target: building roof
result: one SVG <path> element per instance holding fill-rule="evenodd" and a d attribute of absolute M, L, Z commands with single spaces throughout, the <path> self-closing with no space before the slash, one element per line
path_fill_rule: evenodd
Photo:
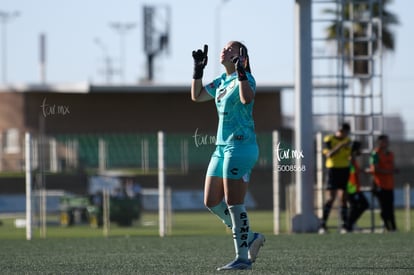
<path fill-rule="evenodd" d="M 110 93 L 114 92 L 129 93 L 183 93 L 190 90 L 190 85 L 164 84 L 151 84 L 129 85 L 96 85 L 88 83 L 71 83 L 67 84 L 22 84 L 0 85 L 0 92 L 38 93 L 36 92 L 65 93 L 83 94 L 92 93 Z M 258 85 L 257 88 L 260 92 L 274 92 L 294 88 L 294 84 L 267 84 L 265 85 Z"/>

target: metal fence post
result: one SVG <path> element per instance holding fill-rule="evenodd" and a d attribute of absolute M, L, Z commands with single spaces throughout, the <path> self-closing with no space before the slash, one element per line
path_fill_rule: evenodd
<path fill-rule="evenodd" d="M 406 183 L 404 187 L 405 206 L 405 219 L 406 231 L 409 232 L 411 231 L 411 207 L 410 188 L 410 183 Z"/>

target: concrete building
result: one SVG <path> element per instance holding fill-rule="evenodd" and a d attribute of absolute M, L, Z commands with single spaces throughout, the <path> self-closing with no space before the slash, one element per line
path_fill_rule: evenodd
<path fill-rule="evenodd" d="M 79 84 L 81 85 L 32 85 L 0 87 L 0 130 L 2 143 L 1 152 L 3 162 L 0 166 L 3 170 L 19 168 L 20 163 L 14 163 L 22 154 L 22 144 L 24 133 L 28 131 L 36 135 L 40 133 L 50 136 L 61 134 L 132 133 L 148 133 L 161 131 L 177 133 L 193 132 L 197 129 L 204 132 L 214 133 L 217 126 L 217 115 L 213 102 L 201 104 L 192 102 L 189 94 L 190 86 L 161 86 L 157 85 L 137 86 L 96 86 Z M 281 127 L 281 117 L 280 92 L 283 87 L 273 86 L 258 86 L 255 102 L 255 118 L 257 131 L 270 131 Z"/>
<path fill-rule="evenodd" d="M 81 84 L 77 85 L 38 85 L 6 86 L 0 87 L 0 131 L 1 135 L 0 172 L 9 171 L 24 171 L 24 132 L 30 132 L 36 137 L 52 138 L 71 135 L 88 135 L 92 136 L 126 134 L 155 134 L 162 129 L 167 136 L 173 134 L 193 138 L 194 133 L 204 133 L 212 136 L 216 134 L 217 124 L 217 114 L 213 101 L 202 103 L 192 102 L 190 96 L 190 86 L 151 85 L 131 86 L 99 86 Z M 269 208 L 271 204 L 271 187 L 272 173 L 271 164 L 272 146 L 268 142 L 271 138 L 271 131 L 282 129 L 281 112 L 281 90 L 293 86 L 258 86 L 255 101 L 254 115 L 257 134 L 266 133 L 266 140 L 260 154 L 268 156 L 259 160 L 254 179 L 258 182 L 252 193 L 268 194 L 268 200 L 263 201 Z M 211 148 L 195 148 L 194 144 L 189 144 L 189 161 L 194 158 L 194 154 L 205 153 L 198 158 L 203 160 L 202 164 L 189 163 L 191 169 L 168 176 L 167 182 L 175 188 L 201 188 L 208 159 L 214 144 L 209 144 Z M 77 175 L 55 175 L 47 175 L 47 187 L 53 189 L 65 189 L 80 193 L 85 192 L 87 183 Z M 3 192 L 23 192 L 24 178 L 9 178 L 1 182 Z M 137 176 L 137 181 L 144 186 L 156 186 L 157 179 L 156 174 Z M 56 152 L 58 158 L 68 152 L 67 147 L 60 149 L 58 141 Z M 48 158 L 52 152 L 48 149 L 44 153 Z M 73 155 L 78 159 L 81 152 L 77 152 Z M 142 169 L 141 164 L 137 164 L 136 170 Z M 156 151 L 150 143 L 149 150 Z M 47 162 L 47 168 L 52 167 Z M 180 147 L 181 143 L 173 146 Z M 148 142 L 154 144 L 154 140 Z M 75 151 L 81 151 L 80 147 Z"/>

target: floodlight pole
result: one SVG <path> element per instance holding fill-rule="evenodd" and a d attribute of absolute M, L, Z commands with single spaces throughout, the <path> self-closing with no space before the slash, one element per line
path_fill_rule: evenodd
<path fill-rule="evenodd" d="M 314 163 L 312 107 L 312 44 L 311 9 L 312 1 L 306 0 L 296 0 L 295 7 L 295 53 L 296 58 L 295 83 L 295 149 L 303 152 L 302 157 L 296 158 L 296 167 L 302 169 L 296 169 L 296 214 L 292 221 L 292 229 L 294 233 L 316 232 L 318 228 L 318 220 L 314 212 L 313 198 L 314 182 Z"/>
<path fill-rule="evenodd" d="M 40 80 L 42 84 L 45 84 L 46 82 L 46 35 L 45 33 L 41 33 L 39 37 L 39 48 L 40 56 L 39 60 L 40 76 Z"/>
<path fill-rule="evenodd" d="M 152 82 L 154 77 L 153 68 L 154 58 L 164 50 L 168 53 L 169 39 L 171 16 L 171 11 L 169 5 L 163 6 L 152 6 L 146 5 L 143 7 L 144 25 L 143 23 L 144 31 L 144 50 L 147 56 L 147 81 Z M 160 7 L 166 10 L 165 19 L 157 18 L 157 21 L 164 21 L 166 27 L 162 30 L 158 29 L 154 18 L 156 13 L 156 9 Z"/>
<path fill-rule="evenodd" d="M 7 24 L 11 22 L 14 18 L 18 17 L 21 14 L 17 11 L 11 12 L 0 11 L 0 22 L 2 30 L 1 29 L 2 35 L 2 82 L 5 84 L 7 80 Z"/>
<path fill-rule="evenodd" d="M 216 6 L 215 17 L 216 15 L 215 26 L 215 33 L 216 37 L 215 38 L 216 48 L 217 54 L 221 54 L 220 53 L 221 44 L 220 46 L 221 40 L 221 14 L 220 10 L 226 2 L 231 1 L 229 0 L 220 0 L 219 4 Z M 220 64 L 216 62 L 215 75 L 219 75 L 220 69 Z"/>
<path fill-rule="evenodd" d="M 125 63 L 126 57 L 125 41 L 125 37 L 128 32 L 129 31 L 136 27 L 136 23 L 127 23 L 115 22 L 110 24 L 110 27 L 114 29 L 120 36 L 120 59 L 121 69 L 120 67 L 121 73 L 121 82 L 125 84 L 125 74 L 126 68 Z"/>
<path fill-rule="evenodd" d="M 97 46 L 101 49 L 103 54 L 104 70 L 104 77 L 106 81 L 107 85 L 111 83 L 112 76 L 114 73 L 111 62 L 111 59 L 108 52 L 107 47 L 99 38 L 95 38 L 94 41 Z"/>

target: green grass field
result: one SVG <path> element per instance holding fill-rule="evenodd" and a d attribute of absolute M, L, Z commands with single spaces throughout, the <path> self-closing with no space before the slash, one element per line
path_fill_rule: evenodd
<path fill-rule="evenodd" d="M 30 241 L 25 241 L 25 229 L 15 229 L 11 219 L 2 219 L 3 224 L 0 228 L 0 274 L 216 274 L 215 268 L 224 264 L 233 259 L 234 255 L 231 234 L 217 219 L 206 211 L 199 213 L 176 213 L 174 217 L 172 235 L 162 238 L 158 237 L 157 225 L 123 228 L 112 226 L 108 237 L 103 237 L 102 229 L 93 229 L 86 226 L 76 226 L 68 228 L 56 226 L 48 226 L 46 239 L 40 239 L 38 229 L 34 233 L 34 238 Z M 358 233 L 342 235 L 333 230 L 327 235 L 307 234 L 283 234 L 276 236 L 272 235 L 272 212 L 252 212 L 250 216 L 252 229 L 265 233 L 267 238 L 265 245 L 262 249 L 252 271 L 236 272 L 233 273 L 278 274 L 414 274 L 414 232 L 406 233 L 401 222 L 402 214 L 398 213 L 398 222 L 401 228 L 400 232 L 379 234 L 375 233 Z M 157 216 L 145 214 L 142 220 L 149 225 Z M 365 216 L 360 223 L 365 223 L 369 217 Z"/>

